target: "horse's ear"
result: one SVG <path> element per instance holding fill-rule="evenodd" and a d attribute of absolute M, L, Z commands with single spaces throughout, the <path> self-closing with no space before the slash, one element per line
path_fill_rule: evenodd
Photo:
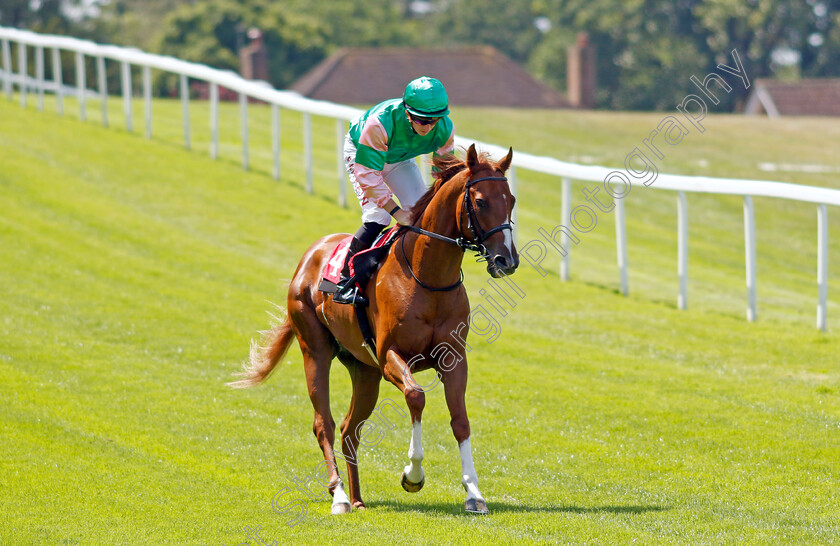
<path fill-rule="evenodd" d="M 474 143 L 472 143 L 467 151 L 467 160 L 466 162 L 468 167 L 471 172 L 474 172 L 479 162 L 477 152 Z"/>
<path fill-rule="evenodd" d="M 503 174 L 506 172 L 510 166 L 512 161 L 512 147 L 510 147 L 507 156 L 501 160 L 498 164 L 499 168 Z"/>

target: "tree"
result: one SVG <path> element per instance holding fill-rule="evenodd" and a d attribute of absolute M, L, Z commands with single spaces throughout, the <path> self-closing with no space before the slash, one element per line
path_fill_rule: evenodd
<path fill-rule="evenodd" d="M 192 5 L 184 5 L 173 12 L 164 20 L 164 29 L 155 48 L 158 52 L 224 69 L 239 70 L 238 50 L 245 44 L 245 34 L 249 28 L 256 27 L 262 31 L 269 54 L 269 71 L 271 83 L 277 87 L 286 87 L 299 76 L 322 59 L 326 53 L 326 30 L 321 23 L 305 14 L 265 0 L 248 0 L 244 2 L 233 0 L 210 0 Z"/>
<path fill-rule="evenodd" d="M 326 29 L 330 50 L 340 47 L 392 47 L 432 44 L 432 30 L 429 24 L 413 19 L 409 7 L 410 2 L 406 0 L 367 0 L 363 2 L 343 0 L 313 3 L 309 0 L 288 0 L 287 10 L 306 12 L 319 21 Z"/>
<path fill-rule="evenodd" d="M 569 46 L 575 43 L 576 35 L 567 29 L 553 28 L 547 31 L 528 56 L 527 65 L 528 70 L 537 78 L 558 90 L 565 91 L 567 87 L 567 80 L 566 75 L 567 65 L 566 52 Z"/>
<path fill-rule="evenodd" d="M 307 0 L 289 0 L 281 4 L 267 0 L 209 0 L 198 3 L 183 5 L 172 12 L 163 22 L 163 31 L 152 50 L 221 68 L 235 70 L 239 68 L 238 51 L 245 43 L 244 34 L 250 27 L 262 30 L 269 55 L 271 83 L 279 88 L 288 86 L 337 47 L 352 46 L 381 46 L 412 45 L 416 43 L 418 22 L 407 16 L 404 4 L 390 0 L 370 0 L 364 3 L 345 1 L 311 3 Z"/>
<path fill-rule="evenodd" d="M 541 33 L 533 24 L 540 12 L 534 10 L 531 0 L 453 0 L 437 2 L 438 9 L 435 14 L 427 18 L 429 38 L 426 43 L 446 45 L 490 45 L 520 63 L 524 63 L 541 39 Z"/>
<path fill-rule="evenodd" d="M 840 72 L 836 60 L 840 50 L 840 0 L 752 0 L 745 2 L 730 0 L 705 0 L 696 11 L 697 21 L 719 59 L 735 47 L 746 60 L 754 78 L 772 76 L 784 66 L 780 53 L 786 53 L 786 57 L 796 63 L 801 74 L 807 76 L 838 76 Z"/>
<path fill-rule="evenodd" d="M 621 109 L 671 109 L 691 90 L 690 75 L 701 77 L 715 69 L 719 62 L 731 62 L 731 50 L 737 49 L 750 77 L 823 77 L 840 75 L 840 0 L 430 0 L 422 5 L 433 8 L 428 13 L 415 11 L 416 0 L 332 0 L 325 2 L 299 0 L 109 0 L 98 18 L 78 22 L 67 16 L 75 8 L 101 0 L 0 0 L 0 24 L 89 38 L 164 53 L 221 68 L 239 69 L 238 51 L 246 42 L 245 33 L 251 26 L 261 29 L 271 57 L 270 79 L 275 86 L 286 87 L 338 47 L 423 47 L 491 45 L 524 66 L 542 80 L 565 92 L 566 51 L 580 31 L 585 31 L 597 49 L 598 107 Z M 737 86 L 716 108 L 721 112 L 742 102 L 749 91 Z"/>
<path fill-rule="evenodd" d="M 801 63 L 803 75 L 810 76 L 840 76 L 840 69 L 836 60 L 840 57 L 840 0 L 823 1 L 809 0 L 808 5 L 812 7 L 813 27 L 809 29 L 810 33 L 805 38 L 805 42 L 801 50 Z"/>
<path fill-rule="evenodd" d="M 101 15 L 94 21 L 92 32 L 98 41 L 133 47 L 152 52 L 164 27 L 163 22 L 168 15 L 180 6 L 192 4 L 193 0 L 109 0 L 101 9 Z"/>
<path fill-rule="evenodd" d="M 73 21 L 69 16 L 72 9 L 77 8 L 82 4 L 81 0 L 42 0 L 35 2 L 28 0 L 4 0 L 0 5 L 0 25 L 29 29 L 39 32 L 58 34 L 67 34 L 75 30 Z"/>

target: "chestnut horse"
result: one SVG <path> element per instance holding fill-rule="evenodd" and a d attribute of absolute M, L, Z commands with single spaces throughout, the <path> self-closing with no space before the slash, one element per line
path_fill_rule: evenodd
<path fill-rule="evenodd" d="M 463 485 L 466 491 L 465 510 L 476 513 L 489 512 L 480 490 L 470 448 L 470 427 L 465 405 L 467 366 L 465 347 L 452 339 L 466 339 L 470 308 L 465 288 L 461 283 L 461 266 L 465 248 L 473 249 L 488 261 L 487 271 L 494 277 L 512 274 L 520 262 L 512 238 L 510 219 L 515 200 L 504 175 L 511 162 L 512 150 L 497 164 L 470 146 L 465 163 L 453 157 L 435 159 L 436 182 L 412 209 L 412 226 L 394 243 L 378 272 L 368 282 L 364 292 L 369 299 L 368 317 L 376 339 L 375 357 L 363 347 L 363 339 L 353 306 L 335 303 L 318 289 L 321 274 L 336 245 L 347 235 L 331 234 L 315 242 L 302 257 L 289 287 L 287 320 L 266 333 L 263 348 L 253 343 L 250 362 L 232 387 L 249 387 L 265 381 L 296 336 L 302 353 L 309 394 L 315 411 L 313 430 L 330 470 L 330 490 L 333 495 L 332 514 L 347 513 L 353 508 L 363 509 L 356 458 L 360 427 L 373 411 L 378 399 L 380 381 L 383 376 L 403 393 L 411 416 L 412 430 L 407 464 L 401 479 L 405 491 L 419 491 L 426 480 L 422 466 L 421 417 L 425 402 L 424 392 L 412 376 L 414 372 L 432 368 L 438 373 L 451 417 L 451 427 L 460 450 Z M 348 413 L 341 424 L 342 450 L 346 458 L 350 492 L 349 500 L 338 472 L 333 450 L 335 426 L 329 403 L 329 375 L 332 359 L 337 356 L 347 368 L 352 380 L 353 393 Z"/>

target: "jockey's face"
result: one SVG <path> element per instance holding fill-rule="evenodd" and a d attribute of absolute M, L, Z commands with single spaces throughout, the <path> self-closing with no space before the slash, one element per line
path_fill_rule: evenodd
<path fill-rule="evenodd" d="M 424 136 L 431 132 L 440 118 L 433 118 L 434 121 L 422 119 L 418 122 L 412 115 L 407 112 L 406 113 L 411 126 L 415 132 L 421 136 Z"/>

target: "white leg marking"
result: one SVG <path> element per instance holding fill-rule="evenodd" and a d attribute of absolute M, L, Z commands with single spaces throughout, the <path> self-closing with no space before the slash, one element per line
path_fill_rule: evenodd
<path fill-rule="evenodd" d="M 467 499 L 475 499 L 484 500 L 478 488 L 478 478 L 473 463 L 469 437 L 459 445 L 462 468 L 462 483 L 467 493 Z"/>
<path fill-rule="evenodd" d="M 424 479 L 424 472 L 421 466 L 423 458 L 423 452 L 421 434 L 422 431 L 420 422 L 414 422 L 412 428 L 412 435 L 408 453 L 410 463 L 404 468 L 404 472 L 408 480 L 412 483 L 418 483 Z"/>
<path fill-rule="evenodd" d="M 336 514 L 345 513 L 346 509 L 345 505 L 349 506 L 350 502 L 348 497 L 343 488 L 343 484 L 340 480 L 334 491 L 331 513 Z"/>

